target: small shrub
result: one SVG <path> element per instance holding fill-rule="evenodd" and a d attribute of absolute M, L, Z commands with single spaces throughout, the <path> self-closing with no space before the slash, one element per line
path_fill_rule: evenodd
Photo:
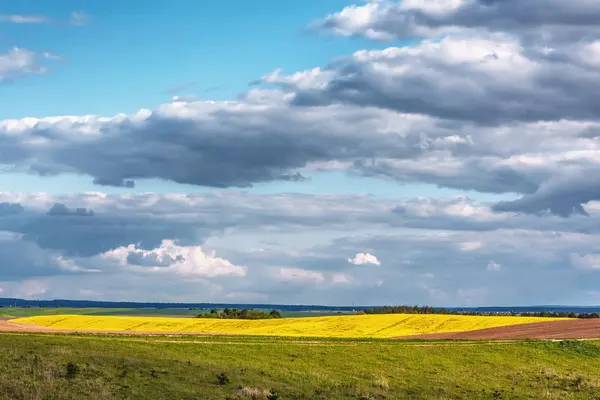
<path fill-rule="evenodd" d="M 583 387 L 585 383 L 585 377 L 580 375 L 576 375 L 572 380 L 572 386 L 577 390 L 581 390 Z"/>
<path fill-rule="evenodd" d="M 230 378 L 229 378 L 227 373 L 226 372 L 222 372 L 217 375 L 218 384 L 220 385 L 224 385 L 229 383 L 230 382 Z"/>
<path fill-rule="evenodd" d="M 76 364 L 72 362 L 68 362 L 66 365 L 66 372 L 65 377 L 68 379 L 74 379 L 79 373 L 79 368 Z"/>
<path fill-rule="evenodd" d="M 503 392 L 497 389 L 495 389 L 492 393 L 492 398 L 495 399 L 503 399 Z"/>
<path fill-rule="evenodd" d="M 121 370 L 118 375 L 119 377 L 123 378 L 127 376 L 129 371 L 127 365 L 123 364 L 121 367 Z"/>
<path fill-rule="evenodd" d="M 374 383 L 375 386 L 379 388 L 384 390 L 388 390 L 389 388 L 389 383 L 387 379 L 384 377 L 383 376 L 375 378 Z"/>
<path fill-rule="evenodd" d="M 271 389 L 268 395 L 266 396 L 267 400 L 278 400 L 279 398 L 279 396 L 276 390 L 275 389 Z"/>

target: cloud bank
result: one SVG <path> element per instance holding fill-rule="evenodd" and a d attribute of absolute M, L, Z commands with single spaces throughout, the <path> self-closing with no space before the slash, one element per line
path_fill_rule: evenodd
<path fill-rule="evenodd" d="M 599 268 L 600 84 L 600 6 L 590 1 L 521 0 L 378 0 L 351 6 L 311 23 L 311 29 L 333 36 L 373 39 L 373 46 L 303 71 L 267 71 L 234 101 L 207 101 L 179 96 L 163 105 L 129 114 L 38 117 L 0 120 L 0 171 L 49 177 L 72 173 L 87 177 L 101 190 L 111 186 L 134 192 L 137 182 L 154 179 L 214 190 L 203 194 L 134 194 L 111 196 L 99 192 L 57 196 L 40 193 L 0 193 L 0 289 L 4 295 L 113 298 L 147 300 L 148 292 L 163 300 L 221 301 L 228 299 L 299 303 L 421 303 L 451 305 L 540 303 L 599 303 L 600 299 L 592 283 Z M 502 195 L 503 199 L 483 202 L 464 196 L 443 198 L 384 199 L 366 195 L 252 194 L 254 186 L 305 181 L 325 171 L 377 178 L 391 185 L 427 184 L 474 194 Z M 43 73 L 56 56 L 17 48 L 0 55 L 0 82 L 12 82 L 29 75 Z M 0 22 L 41 23 L 44 17 L 3 15 Z M 84 14 L 72 16 L 72 24 L 84 24 Z"/>

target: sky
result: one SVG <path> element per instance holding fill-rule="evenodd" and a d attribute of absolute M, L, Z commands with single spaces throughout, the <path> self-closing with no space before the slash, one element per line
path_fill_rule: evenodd
<path fill-rule="evenodd" d="M 159 2 L 5 0 L 0 6 L 0 296 L 49 299 L 270 303 L 343 305 L 417 304 L 459 306 L 556 304 L 599 305 L 600 293 L 595 282 L 600 276 L 600 122 L 600 5 L 584 0 L 377 0 L 279 1 Z"/>

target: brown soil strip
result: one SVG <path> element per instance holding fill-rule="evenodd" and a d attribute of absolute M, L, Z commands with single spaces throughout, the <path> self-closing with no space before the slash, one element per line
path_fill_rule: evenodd
<path fill-rule="evenodd" d="M 200 332 L 174 332 L 152 331 L 133 331 L 111 330 L 96 330 L 74 329 L 58 329 L 29 324 L 20 323 L 8 321 L 0 321 L 0 332 L 26 332 L 35 333 L 39 332 L 58 333 L 75 333 L 98 334 L 110 334 L 133 335 L 217 335 L 219 334 Z"/>
<path fill-rule="evenodd" d="M 570 320 L 553 321 L 534 323 L 520 324 L 516 325 L 461 332 L 427 334 L 397 337 L 397 339 L 585 339 L 600 338 L 600 319 L 574 319 Z"/>

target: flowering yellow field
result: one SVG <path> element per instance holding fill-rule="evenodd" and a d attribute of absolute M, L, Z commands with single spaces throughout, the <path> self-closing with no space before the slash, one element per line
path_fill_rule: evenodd
<path fill-rule="evenodd" d="M 383 315 L 363 315 L 270 319 L 266 320 L 242 320 L 148 317 L 102 316 L 66 315 L 35 316 L 13 320 L 14 322 L 30 324 L 60 329 L 100 331 L 127 331 L 176 332 L 230 334 L 281 336 L 332 337 L 347 338 L 360 337 L 383 338 L 419 334 L 466 331 L 519 324 L 553 320 L 549 318 L 496 316 L 425 315 L 402 314 L 387 314 Z"/>

